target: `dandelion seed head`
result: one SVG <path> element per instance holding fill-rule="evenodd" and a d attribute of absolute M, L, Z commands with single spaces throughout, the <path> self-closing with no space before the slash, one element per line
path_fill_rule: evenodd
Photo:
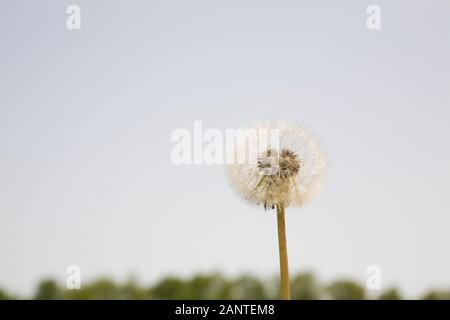
<path fill-rule="evenodd" d="M 233 188 L 239 193 L 242 198 L 252 204 L 264 206 L 267 210 L 278 205 L 286 207 L 300 207 L 312 200 L 323 188 L 327 170 L 326 157 L 315 137 L 300 126 L 277 122 L 278 123 L 262 124 L 251 128 L 240 130 L 243 139 L 247 138 L 246 143 L 240 146 L 242 153 L 249 154 L 248 149 L 258 145 L 254 154 L 255 159 L 249 159 L 244 163 L 231 163 L 227 168 L 229 180 Z M 252 134 L 255 128 L 259 130 L 271 131 L 276 130 L 279 138 L 276 146 L 269 144 L 261 147 L 257 138 Z"/>

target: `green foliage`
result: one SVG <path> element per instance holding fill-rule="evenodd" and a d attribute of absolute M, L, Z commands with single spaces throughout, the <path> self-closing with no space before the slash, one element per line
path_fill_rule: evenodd
<path fill-rule="evenodd" d="M 122 298 L 122 289 L 111 280 L 106 278 L 101 278 L 83 287 L 79 290 L 65 290 L 65 297 L 69 299 L 92 300 L 96 300 L 100 299 L 107 300 L 116 300 Z"/>
<path fill-rule="evenodd" d="M 34 299 L 39 300 L 59 300 L 64 298 L 64 294 L 63 291 L 54 280 L 49 279 L 45 279 L 39 283 L 37 290 L 34 296 Z"/>
<path fill-rule="evenodd" d="M 0 300 L 13 300 L 14 298 L 6 293 L 4 290 L 0 289 Z"/>
<path fill-rule="evenodd" d="M 425 294 L 422 298 L 424 300 L 450 300 L 450 290 L 448 291 L 431 291 Z"/>
<path fill-rule="evenodd" d="M 330 286 L 329 286 L 327 290 L 329 294 L 333 300 L 361 300 L 365 299 L 365 291 L 363 287 L 353 281 L 347 280 L 334 281 Z"/>
<path fill-rule="evenodd" d="M 167 277 L 158 282 L 155 286 L 150 289 L 151 294 L 154 299 L 232 299 L 231 291 L 232 287 L 231 283 L 219 274 L 201 275 L 199 274 L 185 280 L 175 277 Z"/>
<path fill-rule="evenodd" d="M 51 279 L 45 279 L 39 283 L 32 298 L 42 300 L 67 299 L 86 300 L 109 299 L 133 299 L 137 300 L 154 299 L 221 299 L 225 300 L 250 299 L 260 300 L 271 299 L 278 299 L 280 295 L 280 289 L 278 277 L 262 280 L 254 276 L 246 274 L 233 278 L 228 278 L 218 273 L 210 274 L 197 274 L 187 278 L 182 278 L 174 276 L 166 276 L 152 286 L 148 287 L 141 286 L 132 279 L 123 283 L 119 283 L 107 278 L 100 278 L 91 282 L 83 283 L 81 289 L 66 289 L 64 285 Z M 316 279 L 313 273 L 293 274 L 291 281 L 291 287 L 292 299 L 309 300 L 322 299 L 353 300 L 367 299 L 365 290 L 361 285 L 350 280 L 339 280 L 327 285 L 321 285 Z M 439 291 L 433 290 L 424 295 L 421 299 L 436 300 L 443 299 L 450 300 L 450 291 Z M 378 300 L 398 300 L 403 299 L 397 289 L 391 288 L 378 295 Z M 16 298 L 11 295 L 0 288 L 0 300 Z"/>
<path fill-rule="evenodd" d="M 291 281 L 291 293 L 292 299 L 301 300 L 316 300 L 321 298 L 322 292 L 320 287 L 312 273 L 306 273 L 304 274 L 297 274 Z"/>
<path fill-rule="evenodd" d="M 237 299 L 246 300 L 244 299 L 261 300 L 268 299 L 268 291 L 260 280 L 250 275 L 243 275 L 230 283 L 230 294 L 228 299 Z"/>
<path fill-rule="evenodd" d="M 168 277 L 163 279 L 154 286 L 151 290 L 151 292 L 156 299 L 188 299 L 189 291 L 185 283 L 181 279 L 174 277 Z"/>
<path fill-rule="evenodd" d="M 402 298 L 400 294 L 396 288 L 392 288 L 383 292 L 378 298 L 378 300 L 402 300 Z"/>

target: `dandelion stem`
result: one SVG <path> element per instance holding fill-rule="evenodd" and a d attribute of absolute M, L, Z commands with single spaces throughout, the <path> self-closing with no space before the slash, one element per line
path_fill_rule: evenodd
<path fill-rule="evenodd" d="M 277 205 L 277 213 L 278 235 L 279 251 L 280 267 L 281 289 L 281 298 L 284 300 L 290 300 L 290 286 L 288 266 L 287 246 L 286 242 L 285 219 L 285 210 L 283 205 Z"/>

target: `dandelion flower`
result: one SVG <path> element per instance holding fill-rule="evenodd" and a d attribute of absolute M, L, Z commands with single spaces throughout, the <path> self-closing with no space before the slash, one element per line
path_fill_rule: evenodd
<path fill-rule="evenodd" d="M 300 207 L 310 201 L 322 190 L 326 174 L 326 162 L 324 153 L 316 139 L 301 126 L 278 122 L 279 123 L 264 124 L 242 130 L 235 136 L 239 142 L 232 151 L 241 156 L 244 155 L 245 161 L 235 161 L 228 166 L 228 175 L 232 186 L 240 194 L 243 199 L 252 204 L 264 207 L 266 209 L 277 209 L 278 232 L 280 256 L 280 266 L 282 293 L 282 299 L 290 299 L 290 295 L 286 244 L 284 211 L 286 207 Z"/>

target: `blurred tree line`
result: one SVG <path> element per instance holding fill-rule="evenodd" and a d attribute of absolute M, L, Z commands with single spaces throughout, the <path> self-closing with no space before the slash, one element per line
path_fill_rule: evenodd
<path fill-rule="evenodd" d="M 68 289 L 63 285 L 52 279 L 43 280 L 38 285 L 33 296 L 28 298 L 43 300 L 56 299 L 82 299 L 86 300 L 103 299 L 254 299 L 258 300 L 271 299 L 277 299 L 280 295 L 277 277 L 263 281 L 251 275 L 244 275 L 234 278 L 227 278 L 218 273 L 204 275 L 200 274 L 187 278 L 182 278 L 173 276 L 165 277 L 153 285 L 148 287 L 137 284 L 133 279 L 122 283 L 117 283 L 107 278 L 102 278 L 83 285 L 81 289 Z M 350 280 L 338 280 L 326 285 L 320 284 L 311 272 L 292 276 L 291 283 L 292 298 L 301 300 L 322 299 L 347 299 L 356 300 L 365 299 L 398 300 L 403 298 L 397 289 L 393 288 L 388 289 L 376 295 L 369 295 L 362 285 Z M 441 299 L 450 300 L 450 290 L 448 291 L 431 291 L 418 298 L 436 300 Z M 14 296 L 0 289 L 0 300 L 7 299 L 27 298 Z"/>

